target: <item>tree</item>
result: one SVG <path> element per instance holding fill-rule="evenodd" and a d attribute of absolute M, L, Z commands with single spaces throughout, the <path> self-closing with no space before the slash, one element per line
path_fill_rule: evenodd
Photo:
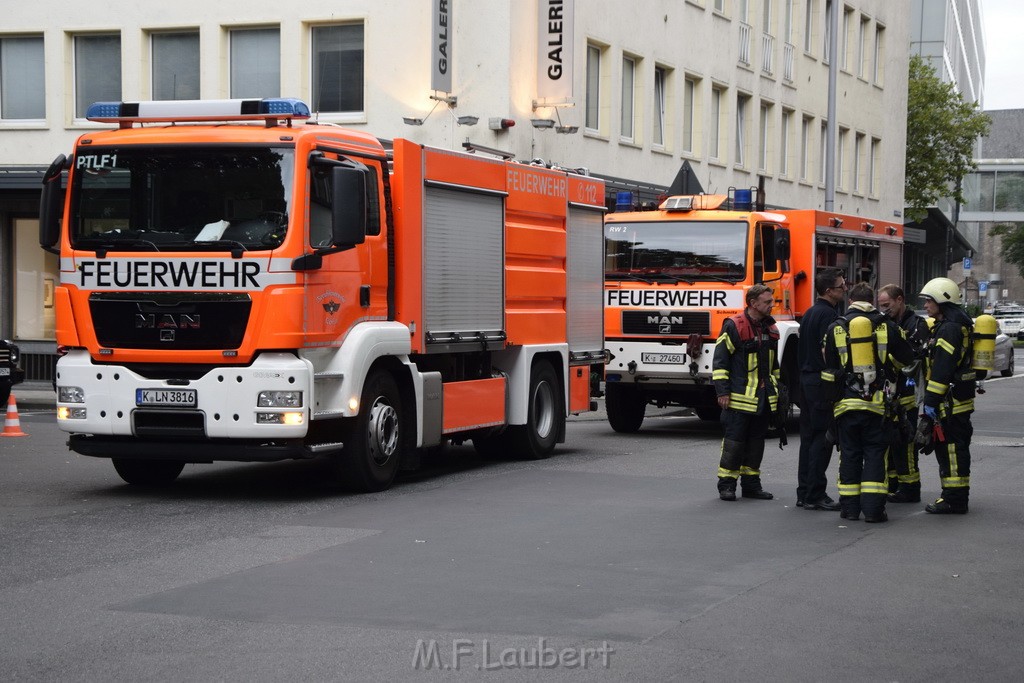
<path fill-rule="evenodd" d="M 990 124 L 990 118 L 979 110 L 977 103 L 966 101 L 953 84 L 942 82 L 933 68 L 918 55 L 913 55 L 909 64 L 905 197 L 907 217 L 915 221 L 924 220 L 928 207 L 935 206 L 940 197 L 951 197 L 962 204 L 966 203 L 960 185 L 961 179 L 976 167 L 973 158 L 974 144 L 978 138 L 987 134 Z"/>
<path fill-rule="evenodd" d="M 1005 223 L 994 226 L 990 231 L 990 235 L 1001 237 L 1000 253 L 1004 261 L 1016 265 L 1021 276 L 1024 277 L 1024 224 L 1012 223 Z"/>

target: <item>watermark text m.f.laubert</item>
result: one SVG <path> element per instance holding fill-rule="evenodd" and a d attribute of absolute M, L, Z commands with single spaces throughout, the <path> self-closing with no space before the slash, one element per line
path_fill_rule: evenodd
<path fill-rule="evenodd" d="M 557 648 L 548 644 L 546 638 L 539 638 L 536 645 L 499 648 L 487 639 L 476 641 L 468 639 L 452 639 L 450 650 L 444 648 L 434 639 L 417 639 L 411 666 L 417 670 L 459 670 L 469 668 L 480 670 L 521 669 L 570 669 L 609 668 L 614 649 L 606 641 L 597 646 L 581 646 Z"/>

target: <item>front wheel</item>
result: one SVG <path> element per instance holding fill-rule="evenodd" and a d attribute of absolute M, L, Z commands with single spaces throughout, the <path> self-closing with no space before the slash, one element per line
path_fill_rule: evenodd
<path fill-rule="evenodd" d="M 559 435 L 564 429 L 565 416 L 564 405 L 557 375 L 549 363 L 541 360 L 532 366 L 530 379 L 527 424 L 510 427 L 507 432 L 511 453 L 518 457 L 531 460 L 547 458 L 553 451 Z"/>
<path fill-rule="evenodd" d="M 636 433 L 640 428 L 644 420 L 646 407 L 646 401 L 639 391 L 632 386 L 609 383 L 606 387 L 606 410 L 609 422 L 614 431 L 621 433 Z"/>
<path fill-rule="evenodd" d="M 166 486 L 173 482 L 180 474 L 184 467 L 185 462 L 162 460 L 144 460 L 117 458 L 112 458 L 113 465 L 119 476 L 127 483 L 135 486 L 152 488 Z"/>
<path fill-rule="evenodd" d="M 398 388 L 393 377 L 388 372 L 376 371 L 368 377 L 363 389 L 359 414 L 350 420 L 345 436 L 344 448 L 337 464 L 339 477 L 358 491 L 366 492 L 383 491 L 391 486 L 397 474 L 408 438 L 408 427 Z"/>

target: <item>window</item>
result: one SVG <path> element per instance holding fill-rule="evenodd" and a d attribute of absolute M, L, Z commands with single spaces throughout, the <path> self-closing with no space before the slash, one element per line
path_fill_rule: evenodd
<path fill-rule="evenodd" d="M 877 85 L 882 85 L 884 74 L 884 26 L 876 24 L 875 34 L 872 82 Z"/>
<path fill-rule="evenodd" d="M 623 140 L 632 142 L 634 138 L 634 102 L 635 90 L 634 86 L 636 67 L 636 59 L 629 57 L 623 57 L 622 64 L 621 102 L 620 119 L 620 135 Z"/>
<path fill-rule="evenodd" d="M 116 34 L 98 34 L 94 35 L 79 35 L 74 37 L 75 79 L 75 118 L 84 118 L 88 105 L 98 101 L 121 101 L 121 55 L 120 36 Z"/>
<path fill-rule="evenodd" d="M 723 14 L 725 10 L 725 0 L 714 0 L 714 10 Z"/>
<path fill-rule="evenodd" d="M 853 159 L 853 168 L 852 173 L 853 191 L 856 193 L 862 190 L 863 184 L 861 180 L 862 162 L 861 157 L 864 150 L 864 144 L 865 134 L 856 133 L 854 138 Z"/>
<path fill-rule="evenodd" d="M 847 189 L 847 176 L 845 164 L 846 162 L 846 148 L 849 129 L 840 128 L 836 148 L 836 189 Z"/>
<path fill-rule="evenodd" d="M 850 71 L 850 63 L 852 21 L 853 10 L 844 8 L 839 37 L 841 41 L 839 49 L 840 51 L 840 60 L 839 65 L 842 70 Z"/>
<path fill-rule="evenodd" d="M 867 60 L 866 43 L 870 20 L 862 14 L 859 24 L 857 39 L 857 52 L 856 59 L 857 75 L 862 78 L 865 77 L 867 66 Z"/>
<path fill-rule="evenodd" d="M 314 110 L 324 112 L 364 112 L 364 26 L 360 23 L 312 27 L 312 79 L 311 90 Z"/>
<path fill-rule="evenodd" d="M 808 180 L 809 176 L 810 135 L 811 133 L 812 119 L 808 117 L 804 117 L 801 122 L 800 163 L 799 178 L 803 181 Z"/>
<path fill-rule="evenodd" d="M 869 157 L 868 184 L 868 191 L 871 196 L 877 196 L 877 178 L 880 147 L 881 141 L 874 137 L 871 141 Z"/>
<path fill-rule="evenodd" d="M 772 106 L 768 103 L 762 102 L 760 106 L 759 127 L 759 142 L 758 169 L 764 171 L 769 171 L 769 153 L 770 119 Z"/>
<path fill-rule="evenodd" d="M 45 119 L 44 59 L 44 45 L 42 36 L 0 37 L 0 119 Z"/>
<path fill-rule="evenodd" d="M 710 118 L 709 158 L 717 160 L 721 158 L 721 146 L 720 142 L 721 128 L 721 112 L 722 90 L 718 88 L 713 88 L 711 94 L 711 120 Z"/>
<path fill-rule="evenodd" d="M 587 79 L 586 88 L 585 128 L 595 131 L 599 130 L 600 122 L 599 110 L 600 100 L 601 58 L 601 48 L 594 45 L 588 45 L 587 52 L 586 75 Z"/>
<path fill-rule="evenodd" d="M 683 126 L 683 151 L 688 152 L 695 152 L 695 120 L 697 88 L 697 83 L 695 79 L 687 77 L 684 82 Z"/>
<path fill-rule="evenodd" d="M 737 0 L 738 16 L 739 21 L 749 24 L 749 0 Z"/>
<path fill-rule="evenodd" d="M 235 98 L 259 98 L 280 96 L 280 33 L 278 28 L 231 30 L 230 35 L 230 97 Z"/>
<path fill-rule="evenodd" d="M 824 184 L 826 180 L 827 162 L 827 150 L 828 134 L 827 121 L 821 120 L 820 137 L 819 171 L 819 182 Z"/>
<path fill-rule="evenodd" d="M 180 32 L 178 33 L 156 33 L 151 36 L 152 66 L 152 99 L 157 100 L 200 99 L 200 48 L 198 32 Z"/>
<path fill-rule="evenodd" d="M 805 10 L 804 35 L 803 48 L 805 53 L 812 54 L 814 20 L 816 11 L 816 0 L 805 0 Z"/>
<path fill-rule="evenodd" d="M 793 6 L 794 0 L 782 0 L 784 17 L 783 30 L 782 37 L 784 42 L 791 44 L 793 41 Z"/>
<path fill-rule="evenodd" d="M 781 177 L 788 177 L 790 173 L 789 164 L 789 153 L 792 118 L 792 111 L 783 110 L 781 115 L 780 134 L 779 172 Z"/>
<path fill-rule="evenodd" d="M 762 0 L 762 32 L 769 34 L 774 35 L 772 23 L 772 0 Z"/>
<path fill-rule="evenodd" d="M 749 112 L 750 97 L 743 95 L 737 95 L 736 104 L 736 112 L 735 163 L 739 166 L 744 166 L 746 161 L 746 148 L 748 137 L 747 131 Z"/>
<path fill-rule="evenodd" d="M 833 0 L 825 0 L 824 26 L 823 37 L 823 43 L 822 58 L 824 63 L 829 63 L 831 58 L 830 47 L 830 36 L 832 21 L 832 17 L 834 9 L 833 4 Z"/>
<path fill-rule="evenodd" d="M 661 147 L 665 147 L 665 141 L 666 99 L 665 94 L 667 71 L 664 67 L 656 66 L 654 72 L 654 118 L 652 134 L 652 144 Z"/>

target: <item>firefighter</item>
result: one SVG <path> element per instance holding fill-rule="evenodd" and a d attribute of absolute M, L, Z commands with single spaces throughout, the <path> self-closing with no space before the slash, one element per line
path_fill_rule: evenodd
<path fill-rule="evenodd" d="M 846 313 L 830 326 L 825 336 L 824 352 L 826 369 L 821 372 L 824 391 L 832 398 L 840 453 L 839 473 L 840 517 L 850 520 L 858 520 L 863 510 L 865 522 L 884 522 L 888 519 L 885 510 L 887 492 L 886 463 L 896 402 L 896 372 L 914 360 L 913 350 L 898 325 L 874 308 L 874 290 L 866 283 L 857 283 L 849 292 L 850 305 Z"/>
<path fill-rule="evenodd" d="M 774 415 L 778 410 L 778 389 L 780 370 L 777 356 L 779 335 L 771 310 L 774 304 L 774 293 L 765 284 L 755 284 L 745 294 L 746 307 L 744 311 L 725 320 L 715 348 L 713 360 L 713 380 L 725 430 L 718 472 L 718 489 L 721 500 L 735 501 L 737 482 L 739 478 L 743 497 L 765 500 L 773 499 L 773 495 L 763 489 L 760 477 L 760 467 L 765 447 L 765 439 Z"/>
<path fill-rule="evenodd" d="M 826 437 L 831 420 L 831 405 L 824 401 L 821 395 L 821 372 L 824 368 L 822 352 L 822 341 L 829 325 L 839 317 L 840 305 L 848 288 L 841 270 L 826 267 L 815 274 L 814 283 L 817 299 L 801 319 L 797 353 L 797 360 L 800 370 L 800 448 L 798 462 L 797 506 L 807 510 L 837 511 L 840 507 L 827 493 L 826 472 L 830 463 L 833 447 Z"/>
<path fill-rule="evenodd" d="M 915 352 L 915 361 L 904 367 L 897 377 L 898 414 L 894 440 L 889 460 L 889 488 L 888 503 L 920 503 L 920 478 L 917 449 L 914 440 L 918 419 L 918 398 L 923 392 L 923 376 L 921 364 L 930 333 L 926 320 L 906 306 L 904 289 L 894 284 L 887 284 L 878 291 L 877 299 L 878 309 L 887 315 L 900 326 Z"/>
<path fill-rule="evenodd" d="M 929 344 L 926 385 L 918 434 L 919 439 L 926 442 L 931 435 L 941 477 L 942 495 L 934 502 L 927 505 L 925 511 L 935 514 L 967 514 L 968 507 L 971 461 L 970 446 L 973 429 L 971 421 L 976 387 L 976 372 L 972 367 L 972 320 L 963 309 L 961 294 L 957 283 L 941 276 L 926 283 L 920 293 L 926 312 L 936 321 Z"/>

